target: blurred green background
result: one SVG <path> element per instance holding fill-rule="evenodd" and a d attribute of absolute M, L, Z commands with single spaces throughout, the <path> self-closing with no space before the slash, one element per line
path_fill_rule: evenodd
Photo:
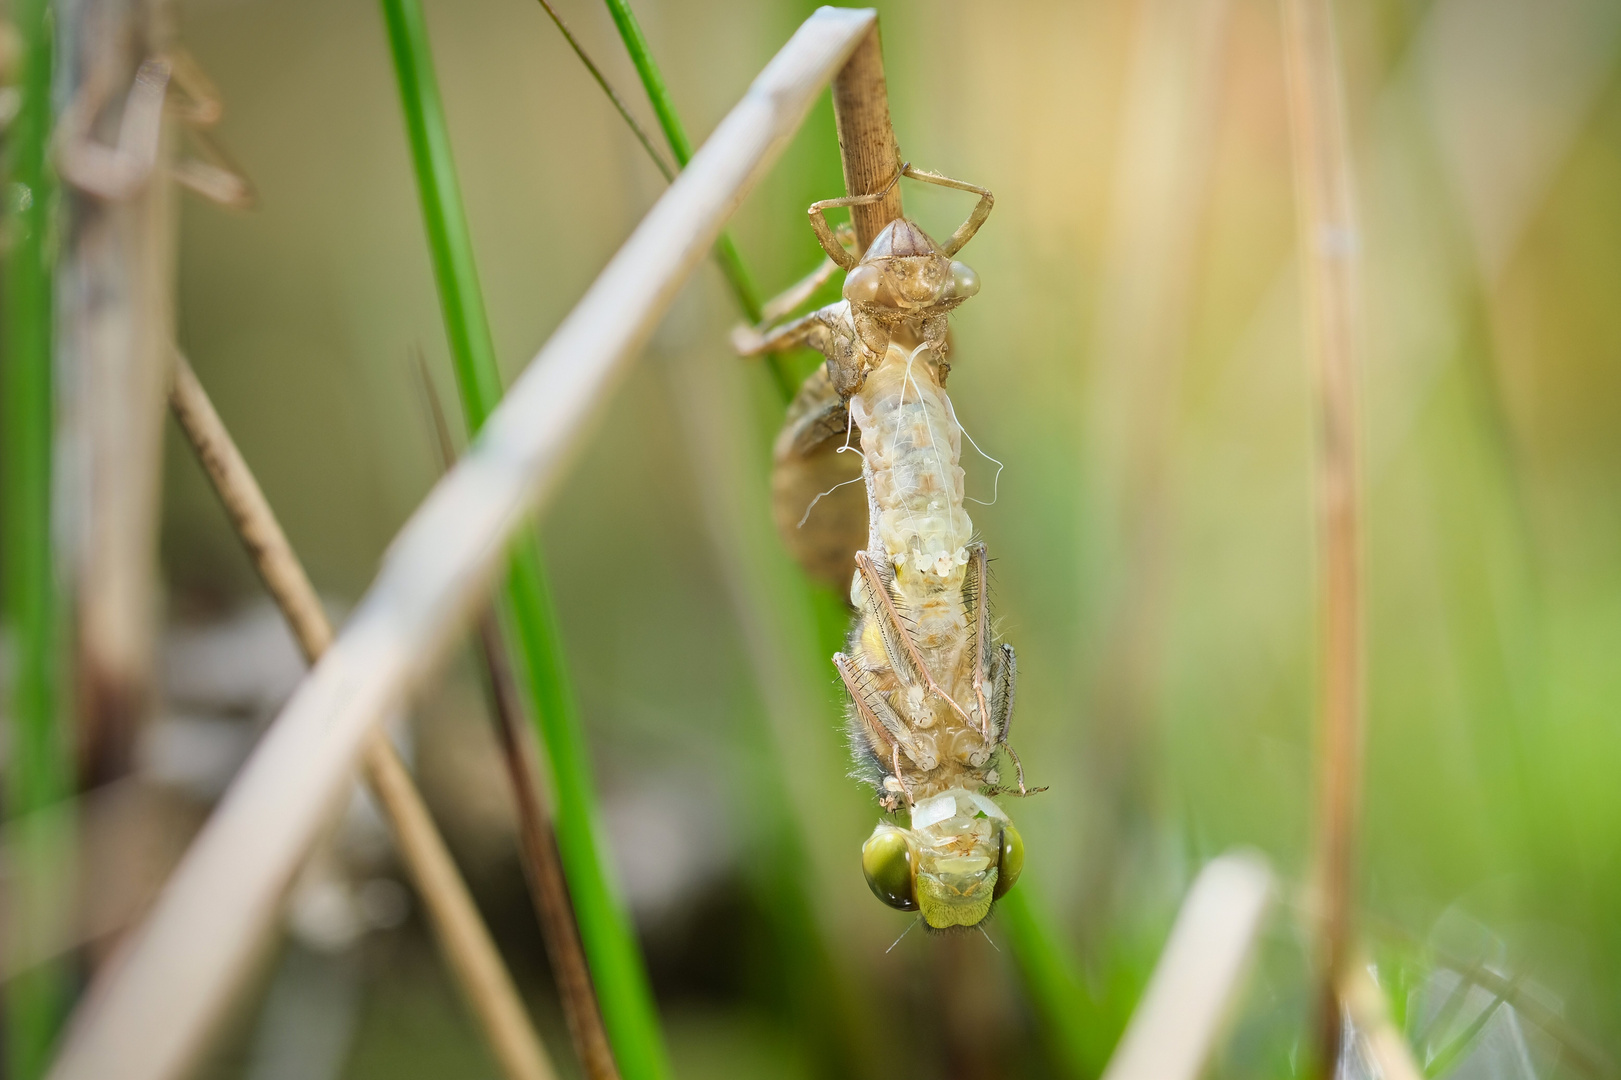
<path fill-rule="evenodd" d="M 1291 882 L 1304 878 L 1310 825 L 1314 642 L 1312 382 L 1303 352 L 1278 10 L 1272 0 L 897 3 L 879 7 L 894 122 L 905 158 L 993 189 L 996 213 L 965 253 L 985 287 L 957 316 L 950 392 L 976 442 L 1004 463 L 994 506 L 970 508 L 995 560 L 997 617 L 1021 656 L 1016 747 L 1044 795 L 1012 806 L 1031 855 L 1023 885 L 1069 932 L 1105 1031 L 1118 1031 L 1197 865 L 1236 844 L 1260 848 Z M 1410 954 L 1461 921 L 1501 969 L 1536 985 L 1586 1035 L 1621 1055 L 1621 782 L 1620 696 L 1621 262 L 1621 7 L 1593 0 L 1375 0 L 1336 7 L 1362 219 L 1369 709 L 1363 888 L 1371 952 Z M 804 591 L 771 533 L 765 504 L 774 391 L 726 342 L 736 315 L 719 273 L 707 263 L 680 298 L 543 520 L 545 545 L 613 835 L 682 1076 L 811 1076 L 831 1068 L 784 982 L 774 897 L 757 872 L 777 813 L 809 823 L 816 912 L 855 987 L 870 1075 L 1052 1076 L 1045 1037 L 1002 940 L 913 936 L 883 952 L 909 921 L 869 899 L 856 858 L 876 811 L 847 778 L 831 653 L 844 618 L 832 597 Z M 367 2 L 183 0 L 180 36 L 220 85 L 228 111 L 217 135 L 258 187 L 260 208 L 238 216 L 188 201 L 183 216 L 179 336 L 321 589 L 340 603 L 355 599 L 438 470 L 413 356 L 420 351 L 451 401 L 448 360 L 379 10 Z M 426 10 L 496 341 L 509 379 L 519 372 L 658 195 L 663 180 L 532 0 L 430 0 Z M 411 921 L 333 959 L 285 954 L 240 1017 L 214 1071 L 262 1077 L 276 983 L 342 988 L 355 1021 L 336 1057 L 348 1077 L 495 1075 L 421 929 Z M 568 1058 L 521 880 L 475 668 L 460 658 L 418 711 L 415 748 L 422 779 L 560 1059 Z M 637 11 L 693 138 L 707 134 L 812 5 L 642 0 Z M 259 588 L 189 451 L 170 432 L 162 546 L 174 621 L 206 626 L 256 601 Z M 825 98 L 731 229 L 763 290 L 785 288 L 821 257 L 802 208 L 843 191 L 830 107 Z M 1225 1065 L 1235 1075 L 1287 1073 L 1301 1006 L 1298 940 L 1285 908 Z M 560 11 L 651 131 L 651 114 L 604 7 L 564 0 Z M 912 185 L 907 210 L 938 236 L 967 213 L 962 197 Z M 968 453 L 969 493 L 990 500 L 995 467 Z"/>

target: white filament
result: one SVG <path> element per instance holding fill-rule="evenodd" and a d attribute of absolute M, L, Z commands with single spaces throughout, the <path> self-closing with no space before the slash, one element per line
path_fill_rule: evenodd
<path fill-rule="evenodd" d="M 997 470 L 993 478 L 993 498 L 988 502 L 965 496 L 967 500 L 986 506 L 994 505 L 999 497 L 999 481 L 1001 473 L 1005 467 L 1004 463 L 983 451 L 955 415 L 954 407 L 947 396 L 946 402 L 951 418 L 963 435 L 980 455 L 998 466 Z"/>

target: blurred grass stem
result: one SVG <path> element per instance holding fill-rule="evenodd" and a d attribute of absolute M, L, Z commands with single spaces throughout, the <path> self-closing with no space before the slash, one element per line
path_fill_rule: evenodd
<path fill-rule="evenodd" d="M 3 196 L 4 253 L 0 276 L 0 482 L 5 532 L 0 579 L 11 657 L 5 813 L 23 819 L 17 845 L 23 861 L 17 880 L 37 885 L 13 896 L 13 915 L 22 931 L 70 901 L 47 884 L 64 881 L 59 864 L 74 858 L 70 830 L 58 832 L 25 824 L 43 819 L 35 812 L 67 798 L 73 791 L 72 744 L 61 694 L 59 603 L 52 542 L 53 443 L 54 437 L 52 229 L 55 189 L 47 160 L 52 128 L 53 36 L 48 0 L 15 0 L 8 13 L 17 33 L 17 110 L 6 133 Z M 67 971 L 51 962 L 23 974 L 5 988 L 6 1074 L 16 1080 L 34 1080 L 43 1074 L 68 1000 Z"/>
<path fill-rule="evenodd" d="M 757 78 L 676 181 L 651 209 L 524 372 L 458 463 L 434 488 L 389 545 L 378 574 L 332 644 L 262 737 L 139 930 L 126 940 L 119 964 L 107 966 L 77 1011 L 51 1072 L 51 1080 L 170 1080 L 191 1063 L 204 1035 L 223 1014 L 228 989 L 247 972 L 300 860 L 348 782 L 369 733 L 422 685 L 487 600 L 487 590 L 507 565 L 506 554 L 532 515 L 546 506 L 610 396 L 739 202 L 776 160 L 822 90 L 872 23 L 873 12 L 823 8 L 808 19 Z"/>
<path fill-rule="evenodd" d="M 575 703 L 550 590 L 535 533 L 527 528 L 513 549 L 505 603 L 522 677 L 530 696 L 539 736 L 545 744 L 554 799 L 557 840 L 603 1017 L 620 1068 L 629 1080 L 656 1080 L 669 1074 L 656 1007 L 629 916 L 609 879 L 589 754 Z M 452 362 L 468 431 L 478 434 L 504 393 L 477 270 L 419 0 L 382 0 Z"/>
<path fill-rule="evenodd" d="M 540 4 L 576 55 L 608 98 L 667 182 L 673 181 L 675 172 L 655 147 L 650 136 L 630 112 L 625 102 L 607 80 L 604 74 L 585 51 L 571 30 L 548 0 L 537 0 Z"/>
<path fill-rule="evenodd" d="M 1358 956 L 1346 969 L 1340 984 L 1340 996 L 1361 1034 L 1383 1080 L 1422 1080 L 1426 1073 L 1419 1068 L 1404 1034 L 1391 1018 L 1385 991 L 1375 982 L 1365 958 Z"/>
<path fill-rule="evenodd" d="M 422 897 L 437 938 L 506 1076 L 513 1080 L 551 1080 L 556 1075 L 528 1019 L 516 989 L 458 871 L 406 767 L 383 732 L 374 730 L 364 750 L 364 774 L 391 824 L 401 852 Z M 314 588 L 256 480 L 186 359 L 176 354 L 171 402 L 174 414 L 214 486 L 259 575 L 286 620 L 307 661 L 313 665 L 333 642 L 333 630 Z"/>
<path fill-rule="evenodd" d="M 1354 955 L 1356 863 L 1359 829 L 1364 703 L 1357 281 L 1359 239 L 1341 77 L 1329 0 L 1283 0 L 1283 43 L 1297 207 L 1297 257 L 1306 312 L 1307 351 L 1316 384 L 1319 613 L 1317 807 L 1315 854 L 1319 987 L 1315 1021 L 1317 1075 L 1334 1076 L 1341 1039 L 1341 985 Z"/>

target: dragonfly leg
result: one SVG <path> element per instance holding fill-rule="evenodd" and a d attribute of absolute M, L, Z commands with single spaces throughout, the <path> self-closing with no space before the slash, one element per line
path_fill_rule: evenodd
<path fill-rule="evenodd" d="M 1007 789 L 998 789 L 996 793 L 1016 794 L 1022 797 L 1046 791 L 1046 787 L 1027 788 L 1022 763 L 1007 740 L 1014 708 L 1016 683 L 1016 660 L 1013 648 L 1006 643 L 999 645 L 993 657 L 991 674 L 992 686 L 990 705 L 997 742 L 1013 762 L 1018 780 L 1017 792 Z"/>
<path fill-rule="evenodd" d="M 754 356 L 806 346 L 820 352 L 826 359 L 834 390 L 845 399 L 859 391 L 873 362 L 858 338 L 848 302 L 840 301 L 763 333 L 754 328 L 738 326 L 731 337 L 734 347 L 742 356 Z"/>
<path fill-rule="evenodd" d="M 896 606 L 895 601 L 874 560 L 866 551 L 856 552 L 856 563 L 865 585 L 871 614 L 878 620 L 891 665 L 898 674 L 908 676 L 907 681 L 924 684 L 929 691 L 944 701 L 970 726 L 976 725 L 959 703 L 943 690 L 934 679 Z"/>
<path fill-rule="evenodd" d="M 909 164 L 903 167 L 903 174 L 919 181 L 978 194 L 981 198 L 968 218 L 942 246 L 942 252 L 948 256 L 954 256 L 969 242 L 990 214 L 994 204 L 994 197 L 989 190 L 969 183 L 924 170 L 914 168 Z"/>
<path fill-rule="evenodd" d="M 847 271 L 857 265 L 860 257 L 855 253 L 847 250 L 840 244 L 836 234 L 827 221 L 826 211 L 830 209 L 874 204 L 883 199 L 898 182 L 902 173 L 910 166 L 903 164 L 893 177 L 880 191 L 869 194 L 842 197 L 814 202 L 807 211 L 813 228 L 820 243 L 831 259 Z"/>
<path fill-rule="evenodd" d="M 989 631 L 987 585 L 987 548 L 982 542 L 971 545 L 969 549 L 969 560 L 963 588 L 969 631 L 972 636 L 972 685 L 980 721 L 979 728 L 988 745 L 994 742 L 991 710 L 986 698 L 984 685 L 989 666 Z"/>
<path fill-rule="evenodd" d="M 998 743 L 1006 745 L 1014 708 L 1016 687 L 1016 656 L 1011 645 L 1004 643 L 999 645 L 990 663 L 992 688 L 989 705 L 989 713 L 995 738 Z"/>
<path fill-rule="evenodd" d="M 869 735 L 869 742 L 877 746 L 880 742 L 891 750 L 904 749 L 907 756 L 921 769 L 926 772 L 933 770 L 939 761 L 926 744 L 922 746 L 871 683 L 870 675 L 865 678 L 857 670 L 851 658 L 842 653 L 836 653 L 832 659 Z"/>
<path fill-rule="evenodd" d="M 840 267 L 832 258 L 825 258 L 817 268 L 784 291 L 763 304 L 761 321 L 757 327 L 762 333 L 772 324 L 786 316 L 806 302 Z M 847 251 L 853 251 L 856 241 L 856 234 L 850 224 L 842 223 L 835 229 L 835 236 L 841 247 Z"/>
<path fill-rule="evenodd" d="M 892 749 L 892 763 L 895 778 L 900 786 L 909 810 L 913 809 L 914 801 L 911 791 L 900 771 L 900 749 L 898 745 Z"/>

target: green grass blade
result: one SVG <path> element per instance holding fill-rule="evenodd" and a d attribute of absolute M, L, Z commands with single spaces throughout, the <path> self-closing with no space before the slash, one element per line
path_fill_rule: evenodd
<path fill-rule="evenodd" d="M 589 756 L 576 709 L 544 567 L 534 535 L 530 531 L 515 545 L 506 592 L 506 625 L 518 641 L 512 653 L 531 701 L 555 799 L 555 824 L 561 856 L 602 1014 L 621 1074 L 628 1080 L 663 1080 L 669 1073 L 657 1012 L 633 929 L 608 875 Z M 468 429 L 476 432 L 502 396 L 502 385 L 473 255 L 419 0 L 382 0 L 452 360 Z"/>
<path fill-rule="evenodd" d="M 9 129 L 3 191 L 5 244 L 0 320 L 0 457 L 5 531 L 0 582 L 12 654 L 10 752 L 6 779 L 7 815 L 17 819 L 21 883 L 13 916 L 25 936 L 31 920 L 46 916 L 63 898 L 40 894 L 60 878 L 61 861 L 71 857 L 71 837 L 34 827 L 47 816 L 35 812 L 65 798 L 72 790 L 71 742 L 64 728 L 59 676 L 58 600 L 50 537 L 54 400 L 52 376 L 53 291 L 50 219 L 54 197 L 47 156 L 51 130 L 52 34 L 47 0 L 16 0 L 10 12 L 20 40 L 19 110 Z M 67 975 L 58 965 L 47 965 L 27 972 L 5 988 L 7 1075 L 22 1080 L 43 1076 L 67 1002 Z"/>
<path fill-rule="evenodd" d="M 684 168 L 692 156 L 692 147 L 661 73 L 652 57 L 649 45 L 633 12 L 625 0 L 604 0 L 637 70 L 662 129 L 679 165 Z"/>
<path fill-rule="evenodd" d="M 1111 1039 L 1088 1019 L 1097 1015 L 1098 1009 L 1072 960 L 1070 947 L 1055 935 L 1050 917 L 1031 896 L 1031 882 L 1026 882 L 1000 899 L 996 910 L 999 924 L 1007 931 L 1029 995 L 1050 1033 L 1054 1058 L 1072 1080 L 1085 1080 L 1100 1074 L 1110 1051 Z"/>

